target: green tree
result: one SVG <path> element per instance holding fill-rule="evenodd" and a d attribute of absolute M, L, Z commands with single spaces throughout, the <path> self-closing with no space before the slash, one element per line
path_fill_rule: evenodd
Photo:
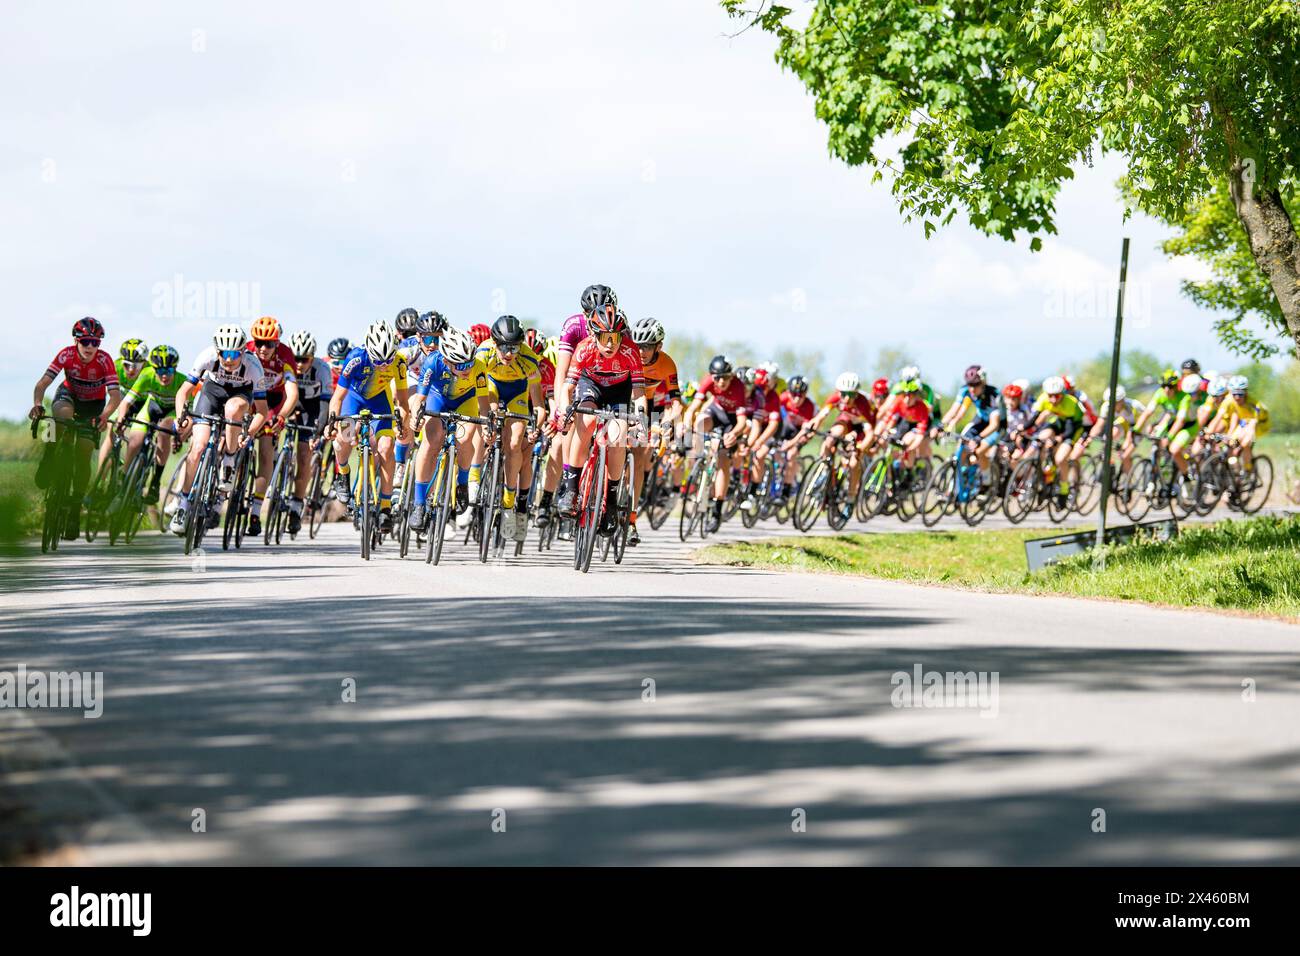
<path fill-rule="evenodd" d="M 1094 148 L 1125 156 L 1129 197 L 1135 207 L 1170 222 L 1181 222 L 1196 202 L 1222 187 L 1292 338 L 1300 343 L 1300 242 L 1283 198 L 1296 187 L 1300 154 L 1300 8 L 1288 0 L 817 0 L 805 27 L 791 24 L 791 8 L 763 0 L 720 0 L 729 13 L 777 37 L 776 61 L 797 75 L 814 96 L 817 116 L 828 125 L 830 152 L 850 165 L 871 165 L 878 180 L 887 175 L 904 218 L 922 220 L 926 236 L 961 212 L 979 230 L 1011 240 L 1026 234 L 1037 251 L 1043 233 L 1055 233 L 1055 197 L 1079 160 L 1091 162 Z M 901 140 L 896 160 L 888 153 Z"/>

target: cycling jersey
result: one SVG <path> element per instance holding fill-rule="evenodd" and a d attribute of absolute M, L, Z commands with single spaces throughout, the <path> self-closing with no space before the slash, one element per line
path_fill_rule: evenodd
<path fill-rule="evenodd" d="M 258 356 L 259 363 L 261 362 L 264 374 L 262 385 L 263 390 L 268 393 L 282 393 L 285 381 L 297 382 L 294 372 L 295 357 L 291 348 L 283 342 L 277 342 L 276 347 L 271 357 L 264 361 Z M 254 340 L 249 340 L 244 347 L 246 351 L 256 356 L 257 352 Z"/>
<path fill-rule="evenodd" d="M 744 384 L 734 375 L 726 390 L 722 390 L 712 375 L 706 374 L 698 386 L 696 396 L 704 395 L 708 398 L 730 417 L 736 414 L 748 415 Z M 706 400 L 705 407 L 709 404 Z"/>
<path fill-rule="evenodd" d="M 1075 420 L 1082 422 L 1085 415 L 1084 407 L 1075 397 L 1067 393 L 1061 395 L 1056 402 L 1050 401 L 1050 397 L 1045 393 L 1040 395 L 1034 406 L 1034 410 L 1038 412 L 1046 411 L 1054 420 Z"/>
<path fill-rule="evenodd" d="M 825 403 L 825 407 L 834 407 L 838 409 L 837 423 L 858 425 L 859 424 L 874 424 L 876 417 L 876 409 L 867 396 L 860 392 L 845 394 L 837 390 L 828 397 Z"/>
<path fill-rule="evenodd" d="M 124 391 L 128 391 L 144 371 L 145 369 L 150 367 L 147 362 L 142 364 L 137 370 L 134 375 L 128 375 L 125 368 L 126 364 L 124 360 L 119 357 L 114 364 L 120 388 Z"/>
<path fill-rule="evenodd" d="M 1120 428 L 1126 432 L 1135 426 L 1137 418 L 1143 413 L 1143 407 L 1138 401 L 1126 398 L 1117 404 L 1114 426 Z M 1109 413 L 1109 402 L 1103 404 L 1099 413 L 1099 418 L 1104 419 Z"/>
<path fill-rule="evenodd" d="M 754 395 L 755 402 L 753 414 L 757 415 L 761 412 L 769 422 L 780 421 L 782 409 L 780 394 L 775 390 L 769 387 L 765 389 L 755 388 Z"/>
<path fill-rule="evenodd" d="M 433 352 L 425 353 L 421 338 L 417 336 L 412 336 L 404 339 L 399 343 L 398 351 L 406 361 L 408 373 L 408 387 L 418 387 L 425 361 L 431 355 L 437 352 L 438 348 L 437 340 Z"/>
<path fill-rule="evenodd" d="M 927 384 L 921 382 L 920 390 L 925 403 L 929 406 L 934 406 L 934 394 L 932 388 Z M 901 381 L 893 385 L 890 390 L 889 395 L 894 396 L 901 394 Z"/>
<path fill-rule="evenodd" d="M 1268 433 L 1271 427 L 1269 411 L 1264 403 L 1248 397 L 1240 403 L 1233 396 L 1229 395 L 1223 401 L 1221 412 L 1231 428 L 1233 423 L 1233 418 L 1237 419 L 1237 424 L 1255 423 L 1255 436 L 1262 436 Z"/>
<path fill-rule="evenodd" d="M 491 399 L 503 406 L 509 412 L 522 415 L 528 413 L 530 404 L 529 387 L 532 383 L 540 384 L 539 356 L 528 346 L 523 343 L 510 361 L 504 360 L 495 343 L 490 339 L 480 345 L 475 356 L 482 361 L 487 371 L 489 391 Z"/>
<path fill-rule="evenodd" d="M 119 381 L 113 359 L 105 350 L 98 349 L 88 362 L 80 357 L 76 344 L 61 349 L 48 366 L 46 374 L 55 379 L 60 371 L 64 374 L 64 384 L 72 397 L 80 401 L 92 401 L 104 399 L 108 390 L 118 390 Z"/>
<path fill-rule="evenodd" d="M 930 407 L 924 400 L 917 402 L 911 402 L 901 399 L 892 407 L 892 414 L 898 416 L 903 420 L 925 428 L 929 427 L 932 415 Z"/>
<path fill-rule="evenodd" d="M 816 405 L 808 396 L 796 397 L 787 391 L 783 391 L 779 398 L 780 409 L 786 424 L 798 429 L 816 415 Z"/>
<path fill-rule="evenodd" d="M 313 359 L 306 372 L 298 375 L 296 379 L 299 389 L 300 398 L 304 401 L 308 401 L 331 397 L 334 390 L 334 383 L 332 371 L 325 361 L 317 357 Z"/>
<path fill-rule="evenodd" d="M 478 416 L 477 398 L 490 398 L 490 387 L 487 370 L 481 358 L 476 355 L 468 374 L 458 377 L 441 352 L 435 352 L 424 364 L 418 387 L 418 394 L 425 399 L 425 407 L 430 412 L 455 412 L 465 415 Z"/>
<path fill-rule="evenodd" d="M 391 396 L 390 385 L 406 388 L 407 368 L 405 360 L 400 354 L 386 365 L 381 366 L 374 364 L 364 346 L 353 347 L 346 358 L 338 382 L 339 387 L 358 394 L 369 401 L 386 392 Z"/>
<path fill-rule="evenodd" d="M 173 374 L 170 383 L 164 385 L 157 375 L 153 366 L 146 366 L 124 397 L 122 404 L 130 406 L 134 411 L 136 421 L 146 414 L 151 402 L 155 402 L 164 410 L 165 416 L 174 414 L 176 396 L 185 380 L 180 374 Z"/>
<path fill-rule="evenodd" d="M 1181 400 L 1179 393 L 1175 392 L 1171 397 L 1164 388 L 1159 388 L 1152 394 L 1147 406 L 1154 406 L 1159 413 L 1159 417 L 1165 415 L 1176 416 Z"/>
<path fill-rule="evenodd" d="M 1029 403 L 1022 400 L 1018 408 L 1013 409 L 1007 406 L 1007 425 L 1010 432 L 1018 432 L 1027 430 L 1032 424 L 1037 412 Z"/>
<path fill-rule="evenodd" d="M 575 350 L 566 378 L 569 383 L 577 383 L 580 377 L 585 378 L 602 388 L 629 382 L 633 388 L 644 386 L 644 378 L 639 349 L 625 336 L 613 356 L 607 357 L 601 354 L 596 340 L 592 338 L 582 341 Z"/>
<path fill-rule="evenodd" d="M 556 369 L 554 363 L 543 356 L 540 358 L 538 367 L 541 378 L 541 382 L 544 400 L 549 400 L 554 398 Z"/>
<path fill-rule="evenodd" d="M 241 352 L 239 363 L 232 372 L 222 366 L 218 351 L 214 345 L 210 345 L 199 354 L 187 379 L 192 384 L 198 384 L 202 379 L 228 391 L 251 391 L 255 399 L 264 399 L 266 395 L 264 368 L 256 355 L 246 351 Z"/>
<path fill-rule="evenodd" d="M 677 368 L 674 361 L 660 348 L 655 358 L 649 365 L 643 365 L 643 373 L 645 380 L 645 389 L 647 396 L 652 398 L 655 408 L 663 407 L 672 399 L 681 397 Z"/>
<path fill-rule="evenodd" d="M 559 338 L 558 350 L 562 352 L 574 353 L 577 347 L 588 335 L 585 315 L 581 312 L 567 318 L 563 324 Z"/>
<path fill-rule="evenodd" d="M 999 392 L 995 386 L 985 384 L 982 395 L 977 397 L 970 386 L 962 387 L 956 398 L 954 406 L 962 410 L 954 417 L 959 420 L 968 404 L 974 411 L 974 418 L 972 424 L 983 428 L 989 424 L 994 412 L 998 412 L 1004 425 L 1006 420 L 1006 411 Z"/>

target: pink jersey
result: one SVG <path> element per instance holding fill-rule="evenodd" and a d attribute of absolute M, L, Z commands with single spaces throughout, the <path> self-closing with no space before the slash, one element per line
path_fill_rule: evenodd
<path fill-rule="evenodd" d="M 581 341 L 588 337 L 586 318 L 583 313 L 578 313 L 567 318 L 563 324 L 559 338 L 558 351 L 573 353 Z"/>
<path fill-rule="evenodd" d="M 116 390 L 119 384 L 114 361 L 107 351 L 98 348 L 89 362 L 82 359 L 75 344 L 60 350 L 47 368 L 47 374 L 55 378 L 61 370 L 64 374 L 66 386 L 74 398 L 84 401 L 94 401 L 104 398 L 109 387 Z"/>
<path fill-rule="evenodd" d="M 576 350 L 566 376 L 567 382 L 576 383 L 581 376 L 604 388 L 629 382 L 634 387 L 644 387 L 644 378 L 639 350 L 626 336 L 613 356 L 607 357 L 601 354 L 595 339 L 590 338 L 580 344 Z"/>

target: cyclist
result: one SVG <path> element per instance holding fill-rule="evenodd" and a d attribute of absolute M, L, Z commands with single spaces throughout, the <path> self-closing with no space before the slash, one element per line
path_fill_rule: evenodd
<path fill-rule="evenodd" d="M 959 392 L 952 406 L 941 421 L 941 429 L 949 432 L 964 415 L 969 406 L 975 415 L 959 437 L 974 444 L 974 453 L 983 483 L 989 482 L 991 461 L 1001 437 L 1006 421 L 1005 409 L 997 387 L 987 385 L 987 373 L 979 364 L 968 366 L 964 373 L 964 386 Z"/>
<path fill-rule="evenodd" d="M 333 386 L 337 386 L 338 378 L 344 362 L 351 349 L 348 339 L 344 337 L 336 337 L 330 341 L 327 347 L 328 364 L 330 368 Z"/>
<path fill-rule="evenodd" d="M 831 447 L 839 438 L 852 433 L 854 446 L 850 460 L 856 472 L 857 454 L 856 444 L 877 424 L 877 409 L 861 391 L 861 382 L 856 373 L 845 371 L 835 381 L 835 390 L 830 394 L 817 414 L 803 426 L 808 431 L 816 431 L 833 411 L 836 416 L 829 434 L 822 444 L 820 456 L 828 455 Z M 856 474 L 854 485 L 856 489 Z"/>
<path fill-rule="evenodd" d="M 1153 418 L 1155 422 L 1147 433 L 1151 438 L 1162 441 L 1166 439 L 1168 426 L 1172 424 L 1177 416 L 1181 399 L 1179 392 L 1180 376 L 1171 368 L 1166 368 L 1162 373 L 1158 388 L 1146 405 L 1135 426 L 1137 431 L 1142 432 Z"/>
<path fill-rule="evenodd" d="M 1202 434 L 1209 434 L 1215 431 L 1210 425 L 1216 420 L 1218 410 L 1228 392 L 1228 376 L 1211 374 L 1207 391 L 1207 398 L 1198 412 L 1198 422 L 1201 427 Z"/>
<path fill-rule="evenodd" d="M 1007 417 L 1007 427 L 1003 439 L 1009 443 L 1011 451 L 1011 462 L 1013 466 L 1021 460 L 1029 450 L 1032 444 L 1033 422 L 1036 414 L 1030 402 L 1026 400 L 1024 384 L 1019 379 L 1004 387 L 1002 391 Z"/>
<path fill-rule="evenodd" d="M 1189 465 L 1184 449 L 1191 445 L 1190 452 L 1199 451 L 1199 412 L 1208 397 L 1208 384 L 1197 371 L 1184 371 L 1178 387 L 1180 395 L 1174 421 L 1167 432 L 1171 437 L 1169 449 L 1179 473 L 1186 475 Z M 1188 360 L 1191 364 L 1195 364 L 1194 360 Z"/>
<path fill-rule="evenodd" d="M 93 424 L 95 428 L 103 428 L 122 398 L 112 355 L 100 348 L 105 335 L 104 325 L 92 317 L 85 317 L 73 324 L 72 331 L 74 345 L 63 348 L 56 355 L 34 388 L 30 417 L 34 420 L 43 415 L 44 393 L 62 371 L 65 380 L 55 392 L 51 410 L 57 428 L 67 428 L 69 423 Z M 81 501 L 90 478 L 90 460 L 94 446 L 94 437 L 79 432 L 74 463 L 72 507 L 62 535 L 70 541 L 78 537 Z M 36 485 L 44 489 L 49 483 L 53 444 L 46 444 L 37 470 Z"/>
<path fill-rule="evenodd" d="M 261 534 L 260 512 L 267 490 L 273 465 L 276 442 L 285 424 L 295 413 L 299 398 L 299 391 L 294 373 L 295 357 L 291 348 L 281 341 L 282 329 L 280 323 L 272 316 L 262 316 L 253 322 L 250 331 L 251 337 L 244 348 L 257 355 L 265 374 L 264 387 L 270 418 L 266 427 L 258 438 L 258 468 L 254 483 L 248 530 L 249 534 L 255 537 Z"/>
<path fill-rule="evenodd" d="M 334 486 L 335 498 L 346 505 L 351 503 L 350 471 L 349 460 L 356 443 L 356 430 L 350 417 L 367 408 L 372 414 L 393 416 L 392 421 L 382 420 L 374 423 L 374 460 L 378 475 L 379 529 L 381 533 L 392 532 L 392 488 L 394 473 L 393 445 L 395 439 L 409 441 L 405 413 L 408 397 L 406 362 L 399 353 L 396 333 L 386 322 L 378 321 L 369 326 L 363 345 L 353 348 L 346 360 L 329 407 L 329 420 L 336 423 L 332 429 L 338 466 Z M 373 481 L 373 475 L 362 475 L 360 481 Z"/>
<path fill-rule="evenodd" d="M 1121 384 L 1116 387 L 1116 400 L 1112 433 L 1114 445 L 1120 451 L 1121 473 L 1126 475 L 1131 471 L 1132 459 L 1136 446 L 1133 435 L 1134 427 L 1142 410 L 1140 403 L 1127 397 L 1126 390 Z M 1103 392 L 1103 402 L 1096 421 L 1085 437 L 1078 442 L 1071 460 L 1078 460 L 1089 443 L 1104 436 L 1106 419 L 1110 413 L 1110 388 Z"/>
<path fill-rule="evenodd" d="M 1033 407 L 1037 413 L 1034 423 L 1037 433 L 1055 435 L 1060 440 L 1054 452 L 1058 484 L 1058 501 L 1063 505 L 1069 492 L 1070 471 L 1078 472 L 1078 463 L 1071 465 L 1070 458 L 1075 439 L 1083 432 L 1085 409 L 1075 396 L 1067 394 L 1064 379 L 1060 376 L 1052 376 L 1044 380 L 1041 394 Z"/>
<path fill-rule="evenodd" d="M 178 428 L 183 429 L 190 423 L 188 404 L 195 387 L 199 385 L 199 396 L 193 401 L 193 415 L 220 415 L 232 421 L 241 420 L 252 406 L 253 415 L 247 432 L 255 436 L 269 416 L 265 384 L 266 374 L 256 354 L 245 347 L 247 340 L 243 329 L 235 325 L 223 325 L 216 330 L 212 345 L 200 352 L 190 373 L 175 396 L 175 417 Z M 211 426 L 206 421 L 195 421 L 190 449 L 185 468 L 185 476 L 170 527 L 174 533 L 183 534 L 189 494 L 196 476 L 198 463 L 208 441 Z M 227 494 L 233 486 L 234 459 L 241 446 L 239 426 L 231 425 L 226 427 L 221 445 L 223 453 L 218 488 Z M 218 516 L 214 513 L 207 519 L 214 524 Z"/>
<path fill-rule="evenodd" d="M 334 391 L 332 370 L 323 360 L 315 356 L 317 344 L 315 338 L 307 330 L 300 330 L 290 338 L 290 348 L 294 355 L 294 370 L 299 392 L 299 424 L 316 429 L 315 437 L 303 431 L 296 432 L 296 480 L 290 503 L 288 529 L 291 536 L 300 532 L 304 501 L 311 478 L 311 459 L 313 442 L 322 433 L 326 417 L 321 415 L 322 403 L 331 399 Z"/>
<path fill-rule="evenodd" d="M 899 390 L 883 411 L 886 417 L 879 418 L 875 428 L 877 439 L 887 436 L 888 443 L 900 445 L 902 450 L 901 460 L 904 467 L 911 466 L 921 447 L 928 439 L 928 434 L 933 422 L 933 411 L 925 400 L 922 384 L 915 378 L 905 378 L 896 386 Z"/>
<path fill-rule="evenodd" d="M 805 376 L 795 374 L 788 380 L 787 387 L 780 395 L 782 422 L 778 436 L 781 450 L 786 456 L 782 480 L 782 499 L 788 499 L 792 495 L 800 468 L 799 449 L 812 437 L 812 432 L 804 428 L 805 424 L 811 421 L 818 411 L 816 405 L 808 396 L 809 386 Z"/>
<path fill-rule="evenodd" d="M 1246 376 L 1236 375 L 1228 380 L 1229 395 L 1222 403 L 1216 415 L 1215 421 L 1231 442 L 1237 443 L 1240 449 L 1240 459 L 1243 469 L 1248 472 L 1252 470 L 1252 448 L 1255 439 L 1267 434 L 1271 427 L 1269 410 L 1263 402 L 1251 398 L 1248 389 L 1249 382 Z"/>
<path fill-rule="evenodd" d="M 527 416 L 532 408 L 539 428 L 545 413 L 539 366 L 540 358 L 525 342 L 524 329 L 519 319 L 512 315 L 501 315 L 490 328 L 490 339 L 479 346 L 476 354 L 486 368 L 489 394 L 493 408 L 499 412 Z M 527 496 L 519 494 L 522 473 L 528 464 L 525 421 L 504 419 L 499 426 L 504 430 L 501 495 L 502 499 L 501 534 L 504 539 L 524 540 L 527 527 Z M 471 469 L 469 493 L 473 501 L 476 489 L 476 471 L 486 457 L 486 441 L 475 452 L 475 466 Z"/>
<path fill-rule="evenodd" d="M 120 390 L 124 395 L 134 386 L 136 381 L 148 364 L 149 349 L 141 339 L 133 337 L 124 341 L 119 350 L 119 358 L 114 362 Z M 113 437 L 111 432 L 106 432 L 100 447 L 97 468 L 103 470 L 111 450 Z"/>
<path fill-rule="evenodd" d="M 703 439 L 718 427 L 724 430 L 719 455 L 719 465 L 716 471 L 711 512 L 707 519 L 710 533 L 717 530 L 721 523 L 721 514 L 729 486 L 732 453 L 741 443 L 748 429 L 749 415 L 744 386 L 731 362 L 723 355 L 716 355 L 710 362 L 707 373 L 699 383 L 697 391 L 684 416 L 685 428 L 693 428 L 696 441 L 691 457 L 697 457 L 703 447 Z"/>
<path fill-rule="evenodd" d="M 559 336 L 550 336 L 542 342 L 542 360 L 539 365 L 542 378 L 543 393 L 547 408 L 547 416 L 543 421 L 542 433 L 548 438 L 553 438 L 552 430 L 556 417 L 556 383 L 558 379 Z M 558 445 L 552 445 L 543 464 L 542 492 L 534 520 L 539 528 L 547 527 L 551 521 L 550 506 L 562 472 L 562 456 Z M 531 476 L 533 481 L 537 480 L 536 476 Z M 531 471 L 531 460 L 528 467 Z"/>
<path fill-rule="evenodd" d="M 424 424 L 424 440 L 416 452 L 415 465 L 414 506 L 409 520 L 413 531 L 424 532 L 428 522 L 426 503 L 444 440 L 444 423 L 437 413 L 446 412 L 469 416 L 485 417 L 490 409 L 490 395 L 486 368 L 469 333 L 448 327 L 441 338 L 440 349 L 425 361 L 417 391 L 428 414 Z M 459 527 L 467 526 L 470 521 L 468 480 L 476 443 L 473 439 L 478 425 L 463 422 L 460 427 L 468 430 L 464 439 L 457 442 L 456 510 Z"/>
<path fill-rule="evenodd" d="M 782 405 L 779 392 L 772 386 L 772 374 L 768 368 L 761 366 L 750 370 L 754 385 L 751 417 L 753 422 L 751 426 L 752 472 L 751 492 L 740 507 L 748 512 L 758 508 L 758 501 L 754 489 L 760 489 L 767 457 L 770 452 L 769 440 L 774 438 L 782 425 Z"/>
<path fill-rule="evenodd" d="M 557 404 L 557 411 L 563 421 L 572 406 L 577 412 L 578 452 L 584 456 L 588 454 L 596 422 L 594 418 L 584 413 L 605 409 L 623 410 L 634 405 L 637 415 L 636 422 L 610 421 L 607 431 L 608 447 L 621 448 L 632 431 L 641 431 L 647 427 L 647 402 L 639 350 L 627 339 L 628 325 L 622 311 L 594 310 L 587 322 L 589 336 L 574 350 Z M 617 519 L 615 494 L 625 466 L 623 454 L 608 455 L 607 465 L 606 506 L 600 530 L 604 533 L 612 532 Z M 576 515 L 578 483 L 585 460 L 566 456 L 561 487 L 557 505 L 562 514 Z"/>
<path fill-rule="evenodd" d="M 933 419 L 941 416 L 941 406 L 932 388 L 921 380 L 921 373 L 918 366 L 912 365 L 900 369 L 895 383 L 890 390 L 890 397 L 880 404 L 878 417 L 894 415 L 904 382 L 913 381 L 917 383 L 924 401 Z M 919 457 L 929 457 L 931 453 L 930 441 L 932 437 L 931 430 L 927 429 L 919 440 L 916 449 Z"/>
<path fill-rule="evenodd" d="M 394 326 L 399 342 L 410 338 L 415 335 L 419 314 L 416 309 L 408 307 L 399 311 L 395 318 Z"/>
<path fill-rule="evenodd" d="M 646 392 L 653 404 L 654 431 L 665 440 L 675 421 L 682 415 L 683 407 L 676 363 L 662 350 L 666 332 L 661 322 L 654 318 L 648 317 L 637 321 L 631 328 L 630 335 L 640 354 Z M 627 543 L 631 547 L 639 544 L 640 538 L 636 523 L 637 517 L 636 505 L 640 500 L 642 489 L 649 473 L 652 455 L 652 443 L 639 443 L 632 449 L 635 466 L 633 494 L 633 509 L 629 518 L 630 525 Z"/>
<path fill-rule="evenodd" d="M 180 359 L 177 350 L 168 345 L 159 345 L 149 352 L 149 366 L 141 372 L 123 398 L 114 418 L 116 427 L 122 428 L 131 423 L 131 429 L 124 458 L 124 467 L 129 466 L 143 444 L 147 430 L 145 422 L 168 429 L 174 424 L 175 398 L 184 380 L 175 374 Z M 146 504 L 155 504 L 159 498 L 161 477 L 171 451 L 172 441 L 155 441 L 155 465 L 146 497 Z M 177 436 L 177 441 L 183 441 L 189 432 L 188 428 Z"/>
<path fill-rule="evenodd" d="M 448 322 L 440 313 L 431 310 L 416 317 L 413 334 L 401 339 L 398 351 L 406 361 L 408 373 L 407 383 L 409 392 L 409 421 L 414 422 L 423 399 L 418 395 L 418 385 L 425 360 L 437 350 L 440 338 L 447 328 Z M 406 465 L 409 455 L 410 443 L 399 443 L 396 447 L 396 468 L 393 486 L 400 491 L 403 484 Z"/>

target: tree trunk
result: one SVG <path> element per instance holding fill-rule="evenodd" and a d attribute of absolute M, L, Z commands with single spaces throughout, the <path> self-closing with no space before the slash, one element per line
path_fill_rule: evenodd
<path fill-rule="evenodd" d="M 1290 332 L 1300 355 L 1300 238 L 1284 205 L 1279 189 L 1261 190 L 1255 183 L 1255 165 L 1251 160 L 1235 162 L 1229 172 L 1229 191 L 1239 220 L 1244 228 L 1253 257 L 1265 274 L 1276 297 Z"/>

